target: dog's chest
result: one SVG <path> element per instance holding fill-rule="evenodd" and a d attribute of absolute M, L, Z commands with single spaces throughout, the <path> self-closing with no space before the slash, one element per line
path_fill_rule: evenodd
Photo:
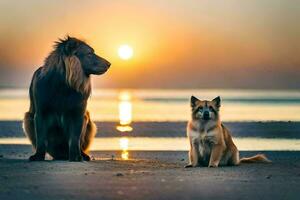
<path fill-rule="evenodd" d="M 204 132 L 194 131 L 190 131 L 190 135 L 189 135 L 192 141 L 198 143 L 200 152 L 203 156 L 206 154 L 210 154 L 211 150 L 212 147 L 215 142 L 216 144 L 216 137 L 214 132 L 210 132 L 202 131 Z"/>
<path fill-rule="evenodd" d="M 200 156 L 203 158 L 208 157 L 210 157 L 211 151 L 214 144 L 217 143 L 218 128 L 211 128 L 215 126 L 214 124 L 208 124 L 205 126 L 201 126 L 201 125 L 197 123 L 193 123 L 193 124 L 189 126 L 188 133 L 188 135 L 192 143 L 197 144 L 198 144 Z"/>
<path fill-rule="evenodd" d="M 205 131 L 201 133 L 200 132 L 199 139 L 199 150 L 201 157 L 206 158 L 206 157 L 209 158 L 210 156 L 213 145 L 215 142 L 215 133 L 213 132 L 209 132 Z"/>

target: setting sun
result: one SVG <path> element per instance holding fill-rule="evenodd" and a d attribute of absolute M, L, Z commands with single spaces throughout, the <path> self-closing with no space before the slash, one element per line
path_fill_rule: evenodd
<path fill-rule="evenodd" d="M 118 54 L 121 59 L 126 60 L 127 60 L 131 58 L 133 54 L 133 50 L 130 46 L 125 44 L 126 45 L 121 45 L 118 50 Z"/>

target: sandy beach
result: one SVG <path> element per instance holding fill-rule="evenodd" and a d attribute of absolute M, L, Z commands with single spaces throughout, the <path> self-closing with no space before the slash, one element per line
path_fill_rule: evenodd
<path fill-rule="evenodd" d="M 27 158 L 31 151 L 31 146 L 1 145 L 0 172 L 0 199 L 107 199 L 224 199 L 298 199 L 300 194 L 299 190 L 300 184 L 300 152 L 263 152 L 274 162 L 270 164 L 246 164 L 236 167 L 224 167 L 215 169 L 207 168 L 184 169 L 187 157 L 187 152 L 131 152 L 132 160 L 126 161 L 111 159 L 111 155 L 118 156 L 119 152 L 91 152 L 95 160 L 89 162 L 75 163 L 59 161 L 28 162 Z M 242 156 L 252 155 L 258 152 L 241 152 Z"/>
<path fill-rule="evenodd" d="M 93 161 L 89 162 L 75 163 L 60 161 L 28 162 L 27 158 L 33 153 L 30 145 L 3 144 L 0 147 L 0 199 L 209 199 L 213 198 L 218 199 L 298 199 L 300 194 L 299 190 L 300 184 L 300 151 L 267 151 L 263 152 L 272 160 L 273 164 L 246 164 L 236 167 L 224 167 L 216 169 L 202 168 L 185 169 L 184 166 L 187 162 L 187 151 L 130 151 L 130 160 L 120 160 L 121 151 L 92 151 Z M 257 137 L 267 138 L 275 135 L 279 138 L 299 139 L 300 122 L 242 122 L 240 123 L 227 123 L 233 131 L 236 137 L 253 137 L 252 133 Z M 133 137 L 184 137 L 185 122 L 137 122 L 132 124 L 133 130 L 129 135 Z M 11 137 L 24 138 L 20 121 L 0 121 L 0 134 L 2 138 Z M 121 135 L 114 129 L 117 123 L 111 122 L 96 123 L 100 127 L 97 137 L 117 137 Z M 241 151 L 241 157 L 250 156 L 259 152 L 251 151 Z"/>

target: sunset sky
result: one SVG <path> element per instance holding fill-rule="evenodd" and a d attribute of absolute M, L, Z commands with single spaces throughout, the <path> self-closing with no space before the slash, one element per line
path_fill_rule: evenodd
<path fill-rule="evenodd" d="M 300 89 L 300 1 L 288 0 L 225 0 L 221 1 L 199 0 L 118 0 L 95 1 L 87 0 L 83 1 L 61 0 L 42 1 L 38 0 L 0 0 L 0 87 L 28 87 L 31 76 L 34 70 L 43 64 L 43 60 L 51 50 L 54 41 L 68 34 L 83 39 L 93 47 L 99 55 L 110 61 L 112 65 L 108 73 L 100 77 L 93 77 L 94 86 L 102 88 L 242 88 L 265 89 Z M 118 48 L 125 43 L 133 48 L 133 58 L 123 61 L 118 55 Z"/>

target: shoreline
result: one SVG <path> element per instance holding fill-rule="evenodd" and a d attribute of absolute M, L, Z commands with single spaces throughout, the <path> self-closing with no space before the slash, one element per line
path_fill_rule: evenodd
<path fill-rule="evenodd" d="M 96 137 L 117 137 L 121 136 L 140 137 L 186 137 L 186 122 L 181 121 L 175 122 L 132 122 L 131 126 L 133 130 L 130 132 L 120 132 L 115 128 L 118 126 L 118 122 L 100 122 L 96 121 L 96 123 L 98 130 Z M 271 122 L 224 122 L 225 126 L 229 128 L 231 132 L 233 137 L 247 137 L 270 138 L 300 139 L 300 122 L 278 121 L 273 121 Z M 22 121 L 0 121 L 0 138 L 15 137 L 25 137 L 22 128 Z"/>

